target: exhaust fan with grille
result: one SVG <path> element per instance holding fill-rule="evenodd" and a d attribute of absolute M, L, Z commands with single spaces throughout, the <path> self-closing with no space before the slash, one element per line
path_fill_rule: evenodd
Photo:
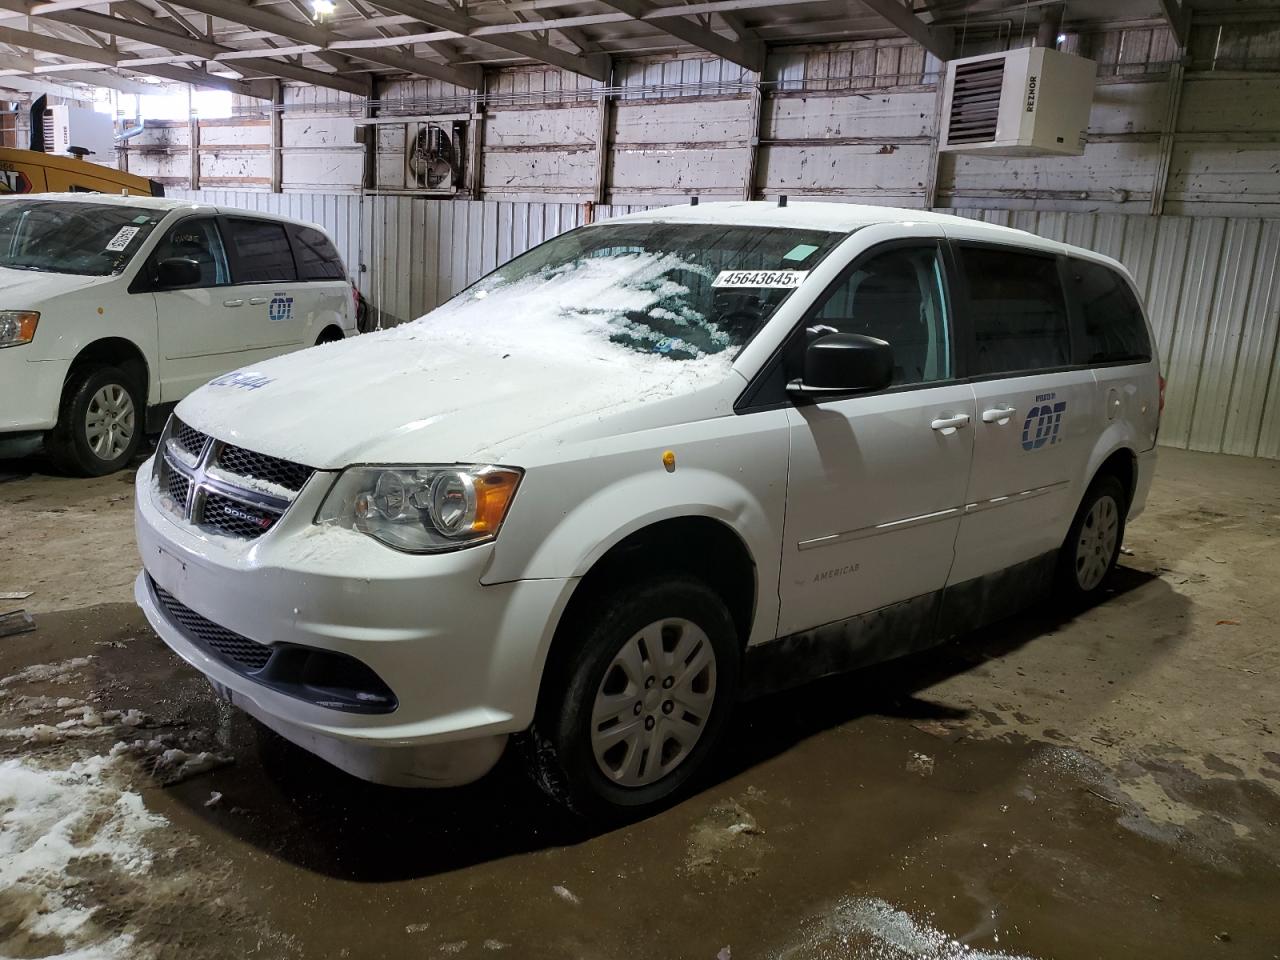
<path fill-rule="evenodd" d="M 415 131 L 411 126 L 406 132 L 405 187 L 432 192 L 451 193 L 462 185 L 465 127 L 464 123 L 454 122 L 448 125 L 432 123 L 420 125 Z"/>
<path fill-rule="evenodd" d="M 1082 155 L 1094 89 L 1095 62 L 1045 47 L 1031 47 L 952 61 L 947 64 L 939 150 L 1005 156 Z"/>

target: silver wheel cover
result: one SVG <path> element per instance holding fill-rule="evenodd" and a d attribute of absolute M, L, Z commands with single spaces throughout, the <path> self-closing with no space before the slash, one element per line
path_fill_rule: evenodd
<path fill-rule="evenodd" d="M 1091 507 L 1081 527 L 1076 547 L 1074 565 L 1077 582 L 1081 590 L 1088 592 L 1096 588 L 1105 577 L 1116 549 L 1119 526 L 1119 510 L 1116 501 L 1110 496 L 1101 496 Z"/>
<path fill-rule="evenodd" d="M 117 459 L 129 446 L 136 428 L 136 411 L 130 394 L 121 384 L 106 384 L 92 396 L 86 410 L 84 421 L 85 439 L 90 449 L 100 460 L 111 461 Z"/>
<path fill-rule="evenodd" d="M 714 703 L 716 690 L 716 661 L 714 649 L 704 630 L 684 618 L 666 618 L 645 626 L 622 645 L 604 675 L 593 702 L 590 721 L 591 747 L 600 771 L 612 782 L 624 787 L 643 787 L 661 780 L 687 758 L 705 731 Z"/>

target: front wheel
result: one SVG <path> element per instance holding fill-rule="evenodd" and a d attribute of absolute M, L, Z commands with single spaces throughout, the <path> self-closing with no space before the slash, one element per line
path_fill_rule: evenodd
<path fill-rule="evenodd" d="M 525 759 L 535 781 L 555 799 L 582 814 L 600 816 L 640 813 L 667 800 L 699 772 L 716 745 L 737 692 L 740 656 L 736 629 L 725 605 L 715 593 L 696 580 L 658 580 L 613 593 L 593 608 L 595 612 L 577 619 L 573 646 L 555 659 L 528 742 Z"/>
<path fill-rule="evenodd" d="M 1084 497 L 1061 550 L 1058 569 L 1059 592 L 1069 601 L 1084 601 L 1097 595 L 1117 563 L 1124 532 L 1128 499 L 1122 485 L 1114 476 L 1106 475 L 1095 480 Z"/>
<path fill-rule="evenodd" d="M 142 396 L 138 388 L 119 368 L 105 365 L 73 371 L 65 387 L 57 424 L 46 437 L 47 451 L 61 470 L 80 476 L 102 476 L 125 468 L 138 450 L 142 437 Z"/>

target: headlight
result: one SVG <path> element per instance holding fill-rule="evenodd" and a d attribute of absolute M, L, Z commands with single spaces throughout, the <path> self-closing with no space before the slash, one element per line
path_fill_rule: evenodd
<path fill-rule="evenodd" d="M 344 471 L 326 497 L 314 519 L 317 524 L 332 524 L 362 532 L 397 550 L 415 553 L 444 552 L 492 540 L 498 533 L 523 473 L 519 469 L 489 465 L 352 467 Z"/>
<path fill-rule="evenodd" d="M 34 337 L 40 314 L 35 311 L 21 311 L 5 310 L 0 312 L 0 348 L 23 345 L 31 342 Z"/>

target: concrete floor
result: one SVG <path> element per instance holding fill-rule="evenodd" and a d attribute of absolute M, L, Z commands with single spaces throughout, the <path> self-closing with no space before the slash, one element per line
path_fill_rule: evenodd
<path fill-rule="evenodd" d="M 1108 601 L 1068 621 L 1036 611 L 913 658 L 748 705 L 736 719 L 712 785 L 668 812 L 628 827 L 597 833 L 558 814 L 506 763 L 480 785 L 430 794 L 371 787 L 336 772 L 219 705 L 200 678 L 169 654 L 129 601 L 134 571 L 129 477 L 74 481 L 45 475 L 38 461 L 0 463 L 0 471 L 31 476 L 0 483 L 0 591 L 34 591 L 22 604 L 36 615 L 37 631 L 0 640 L 0 774 L 61 768 L 120 746 L 97 788 L 109 803 L 135 791 L 160 825 L 145 834 L 152 860 L 139 866 L 74 855 L 60 878 L 8 878 L 0 894 L 0 956 L 25 956 L 231 957 L 384 958 L 505 955 L 520 958 L 1019 958 L 1280 956 L 1280 646 L 1280 463 L 1164 450 L 1148 512 L 1130 528 L 1123 565 Z M 54 901 L 78 905 L 89 920 L 72 932 L 37 932 L 32 919 Z M 183 771 L 169 747 L 231 763 L 166 786 Z M 110 820 L 86 814 L 63 833 L 86 850 Z"/>

